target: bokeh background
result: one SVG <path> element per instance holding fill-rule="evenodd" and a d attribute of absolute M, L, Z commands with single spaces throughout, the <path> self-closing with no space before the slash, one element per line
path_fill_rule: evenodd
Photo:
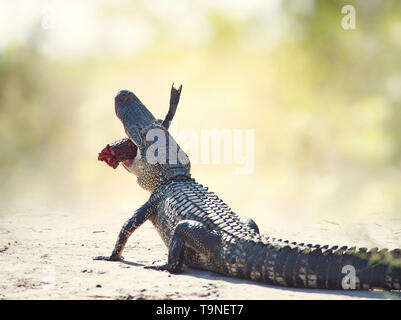
<path fill-rule="evenodd" d="M 192 175 L 219 195 L 242 216 L 250 216 L 273 221 L 281 217 L 290 223 L 300 217 L 316 217 L 320 219 L 401 217 L 401 1 L 395 0 L 325 1 L 321 0 L 183 1 L 10 1 L 0 0 L 0 211 L 2 215 L 23 212 L 74 213 L 78 214 L 132 212 L 147 199 L 148 195 L 136 185 L 136 178 L 120 167 L 116 171 L 97 161 L 97 154 L 106 144 L 124 136 L 123 128 L 114 113 L 113 98 L 120 89 L 129 89 L 135 92 L 156 117 L 162 118 L 167 112 L 171 83 L 184 84 L 181 99 L 172 127 L 178 130 L 189 128 L 199 131 L 204 128 L 255 129 L 255 167 L 251 175 L 235 175 L 237 165 L 193 164 Z M 356 8 L 356 30 L 343 30 L 341 7 L 350 3 Z"/>

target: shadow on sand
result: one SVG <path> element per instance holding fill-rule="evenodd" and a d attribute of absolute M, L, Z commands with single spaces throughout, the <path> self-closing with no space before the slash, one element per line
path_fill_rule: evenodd
<path fill-rule="evenodd" d="M 354 297 L 374 299 L 401 299 L 401 292 L 377 291 L 349 290 L 337 290 L 315 289 L 311 289 L 295 288 L 276 286 L 244 279 L 223 276 L 215 274 L 211 272 L 192 269 L 187 269 L 185 274 L 206 279 L 213 280 L 221 280 L 229 282 L 235 284 L 245 284 L 264 287 L 272 289 L 277 289 L 293 293 L 298 292 L 298 293 L 319 294 L 324 294 L 336 296 L 340 295 Z M 310 299 L 313 299 L 312 295 Z"/>
<path fill-rule="evenodd" d="M 377 291 L 348 290 L 336 290 L 314 289 L 293 288 L 287 287 L 276 286 L 244 279 L 229 277 L 216 274 L 208 271 L 198 270 L 187 268 L 183 274 L 195 277 L 210 280 L 222 280 L 230 283 L 237 284 L 243 284 L 266 287 L 266 288 L 287 291 L 290 293 L 305 293 L 313 295 L 314 294 L 323 294 L 337 296 L 346 296 L 362 298 L 375 299 L 390 299 L 401 300 L 401 292 Z M 144 267 L 144 264 L 124 260 L 119 262 L 132 266 L 139 267 Z M 313 296 L 310 297 L 313 299 Z"/>

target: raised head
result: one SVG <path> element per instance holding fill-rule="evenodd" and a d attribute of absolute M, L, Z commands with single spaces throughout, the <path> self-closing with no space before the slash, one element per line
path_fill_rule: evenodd
<path fill-rule="evenodd" d="M 190 164 L 188 156 L 185 154 L 170 135 L 168 131 L 151 113 L 144 105 L 135 94 L 127 90 L 122 90 L 115 96 L 115 110 L 117 117 L 121 120 L 128 138 L 134 143 L 138 150 L 135 158 L 127 160 L 123 162 L 124 167 L 129 171 L 137 175 L 139 185 L 143 188 L 149 191 L 153 191 L 157 186 L 177 176 L 190 176 Z"/>

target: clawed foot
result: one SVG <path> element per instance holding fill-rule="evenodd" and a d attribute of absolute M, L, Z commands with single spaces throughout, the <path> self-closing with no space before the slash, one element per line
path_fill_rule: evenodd
<path fill-rule="evenodd" d="M 94 257 L 93 260 L 97 260 L 114 261 L 120 261 L 124 260 L 123 256 L 96 256 L 98 257 Z"/>
<path fill-rule="evenodd" d="M 157 260 L 152 263 L 152 265 L 145 266 L 144 268 L 146 269 L 150 269 L 162 271 L 168 271 L 171 273 L 178 273 L 181 271 L 169 265 L 167 261 L 163 260 Z"/>
<path fill-rule="evenodd" d="M 152 265 L 148 265 L 143 267 L 146 269 L 152 269 L 157 270 L 164 271 L 168 270 L 168 263 L 164 260 L 157 260 L 152 263 Z"/>

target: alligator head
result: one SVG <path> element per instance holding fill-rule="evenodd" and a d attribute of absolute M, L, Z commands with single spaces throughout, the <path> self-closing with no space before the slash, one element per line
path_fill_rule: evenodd
<path fill-rule="evenodd" d="M 123 125 L 127 136 L 130 142 L 123 147 L 125 157 L 129 154 L 128 159 L 123 159 L 122 163 L 127 170 L 135 174 L 138 178 L 138 184 L 146 190 L 152 191 L 160 184 L 176 176 L 190 176 L 190 163 L 187 155 L 182 150 L 171 136 L 167 130 L 150 112 L 143 104 L 135 94 L 127 90 L 121 90 L 115 98 L 115 111 L 117 116 L 121 121 Z"/>

